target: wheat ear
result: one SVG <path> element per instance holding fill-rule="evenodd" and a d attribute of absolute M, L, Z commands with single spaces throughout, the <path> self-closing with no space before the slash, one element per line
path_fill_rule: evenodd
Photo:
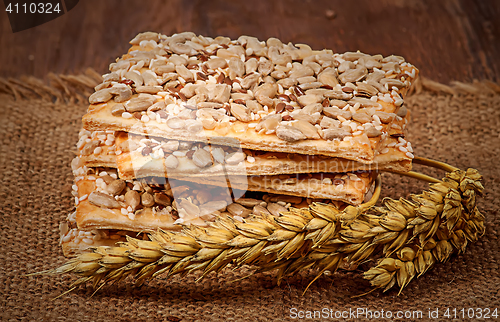
<path fill-rule="evenodd" d="M 398 200 L 384 199 L 382 207 L 373 207 L 380 195 L 381 179 L 377 177 L 375 194 L 370 201 L 357 207 L 349 206 L 342 210 L 328 204 L 314 203 L 308 208 L 297 209 L 293 208 L 277 217 L 266 215 L 249 217 L 243 223 L 226 216 L 220 216 L 209 227 L 183 226 L 182 232 L 169 232 L 160 230 L 149 235 L 150 241 L 131 238 L 115 247 L 94 247 L 91 253 L 82 254 L 58 268 L 34 274 L 55 274 L 72 273 L 81 277 L 71 285 L 71 289 L 87 282 L 92 282 L 94 289 L 109 282 L 118 282 L 129 276 L 134 276 L 138 285 L 159 275 L 187 274 L 197 270 L 202 270 L 201 278 L 212 272 L 218 272 L 231 263 L 237 267 L 244 265 L 255 266 L 257 272 L 278 270 L 278 282 L 284 277 L 307 268 L 316 268 L 320 271 L 313 282 L 327 270 L 334 271 L 344 262 L 350 265 L 356 265 L 375 255 L 383 254 L 377 265 L 363 274 L 375 288 L 389 289 L 397 283 L 402 290 L 417 274 L 422 275 L 437 261 L 445 261 L 455 251 L 464 251 L 468 241 L 476 241 L 479 235 L 484 234 L 484 218 L 476 208 L 476 196 L 482 193 L 481 177 L 477 170 L 471 169 L 464 171 L 427 159 L 415 158 L 417 162 L 451 171 L 441 180 L 431 180 L 422 175 L 421 179 L 432 182 L 430 189 L 407 200 L 402 198 Z"/>

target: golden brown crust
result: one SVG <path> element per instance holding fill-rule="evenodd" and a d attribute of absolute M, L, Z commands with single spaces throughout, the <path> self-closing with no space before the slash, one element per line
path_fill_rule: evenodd
<path fill-rule="evenodd" d="M 245 153 L 244 160 L 236 164 L 220 163 L 213 155 L 215 149 L 220 147 L 208 144 L 198 144 L 197 148 L 210 147 L 209 151 L 212 155 L 212 166 L 200 167 L 193 162 L 192 157 L 183 155 L 196 148 L 179 150 L 175 153 L 161 147 L 168 145 L 169 140 L 142 136 L 129 134 L 124 132 L 119 132 L 116 139 L 117 147 L 116 165 L 121 179 L 131 179 L 152 176 L 175 178 L 181 176 L 199 177 L 224 175 L 273 175 L 299 173 L 341 173 L 362 170 L 394 170 L 404 172 L 411 170 L 411 158 L 395 147 L 385 149 L 386 145 L 399 142 L 394 138 L 390 138 L 385 141 L 385 145 L 382 149 L 384 153 L 378 153 L 371 165 L 347 159 L 284 153 L 223 148 L 226 158 L 232 153 Z M 175 160 L 176 168 L 172 168 L 169 157 Z M 150 153 L 142 153 L 149 146 Z M 157 153 L 158 149 L 162 149 L 161 154 Z M 130 150 L 129 147 L 135 147 L 135 150 Z"/>
<path fill-rule="evenodd" d="M 308 198 L 327 199 L 340 201 L 355 205 L 361 204 L 373 181 L 376 173 L 362 173 L 358 175 L 354 173 L 342 174 L 313 174 L 291 175 L 263 176 L 236 176 L 218 177 L 214 176 L 210 177 L 180 177 L 180 179 L 201 184 L 212 185 L 224 187 L 229 185 L 232 189 L 254 191 L 303 197 Z"/>
<path fill-rule="evenodd" d="M 89 202 L 88 198 L 81 201 L 77 204 L 76 220 L 78 228 L 82 230 L 103 229 L 113 229 L 135 231 L 151 231 L 159 228 L 169 230 L 181 229 L 179 226 L 174 225 L 175 220 L 170 214 L 156 215 L 150 208 L 146 208 L 141 214 L 132 220 L 127 216 L 121 213 L 120 208 L 116 209 L 111 209 L 97 206 Z M 87 178 L 77 182 L 79 197 L 88 196 L 96 190 L 95 180 L 89 180 Z"/>

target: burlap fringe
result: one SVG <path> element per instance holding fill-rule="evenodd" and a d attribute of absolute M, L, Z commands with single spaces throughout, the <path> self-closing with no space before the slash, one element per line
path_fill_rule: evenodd
<path fill-rule="evenodd" d="M 19 78 L 0 78 L 0 93 L 5 93 L 12 96 L 17 100 L 28 99 L 40 99 L 57 103 L 65 102 L 72 104 L 88 104 L 88 98 L 94 91 L 94 87 L 102 83 L 103 79 L 101 75 L 92 68 L 87 68 L 83 74 L 75 75 L 68 75 L 49 73 L 44 80 L 30 76 L 23 76 Z"/>
<path fill-rule="evenodd" d="M 419 94 L 426 90 L 438 94 L 444 94 L 456 96 L 457 95 L 491 95 L 500 94 L 500 85 L 489 80 L 483 80 L 481 81 L 475 80 L 471 83 L 466 83 L 457 81 L 453 81 L 448 85 L 431 80 L 421 76 L 415 82 L 409 94 Z"/>
<path fill-rule="evenodd" d="M 75 75 L 68 75 L 49 73 L 44 80 L 30 76 L 25 76 L 18 78 L 0 78 L 0 93 L 2 92 L 12 96 L 15 100 L 30 99 L 40 99 L 57 103 L 64 102 L 72 104 L 88 104 L 88 98 L 94 91 L 94 87 L 100 84 L 103 79 L 101 75 L 92 68 L 87 68 L 83 74 Z M 419 94 L 425 91 L 447 95 L 491 95 L 500 94 L 500 85 L 489 80 L 479 81 L 475 80 L 471 83 L 465 83 L 457 81 L 453 81 L 448 85 L 437 82 L 421 76 L 415 82 L 408 95 Z"/>

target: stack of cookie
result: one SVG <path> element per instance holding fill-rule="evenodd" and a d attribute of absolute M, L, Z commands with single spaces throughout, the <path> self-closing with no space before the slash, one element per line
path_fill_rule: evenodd
<path fill-rule="evenodd" d="M 284 44 L 274 37 L 264 42 L 252 37 L 242 36 L 235 41 L 225 37 L 209 38 L 186 32 L 170 36 L 146 31 L 132 39 L 129 52 L 110 65 L 110 69 L 89 99 L 90 103 L 77 146 L 78 154 L 72 165 L 75 177 L 73 191 L 77 208 L 61 226 L 61 241 L 65 255 L 71 256 L 89 246 L 112 244 L 128 235 L 163 229 L 180 229 L 182 224 L 208 225 L 218 215 L 229 216 L 240 221 L 252 214 L 266 213 L 277 216 L 289 208 L 306 206 L 312 202 L 334 203 L 339 207 L 363 202 L 379 170 L 410 171 L 413 156 L 411 144 L 403 138 L 409 114 L 402 100 L 417 75 L 418 70 L 398 56 L 369 55 L 358 52 L 335 54 L 330 50 L 315 51 L 306 45 Z"/>

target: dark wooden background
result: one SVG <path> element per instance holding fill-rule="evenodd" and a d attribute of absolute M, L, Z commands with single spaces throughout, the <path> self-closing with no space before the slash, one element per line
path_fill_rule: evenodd
<path fill-rule="evenodd" d="M 400 54 L 421 70 L 421 74 L 441 82 L 487 79 L 500 82 L 500 1 L 437 0 L 329 1 L 324 0 L 270 1 L 252 0 L 236 1 L 176 0 L 166 1 L 82 0 L 76 7 L 65 15 L 43 25 L 13 34 L 5 11 L 0 12 L 0 76 L 13 77 L 27 74 L 42 77 L 48 72 L 65 73 L 78 72 L 87 67 L 92 67 L 101 73 L 106 72 L 108 64 L 127 50 L 129 40 L 138 32 L 149 30 L 169 34 L 187 30 L 210 36 L 225 35 L 235 39 L 242 34 L 252 35 L 264 40 L 270 37 L 277 37 L 286 42 L 307 43 L 315 49 L 330 48 L 337 52 L 360 50 L 372 54 Z"/>

